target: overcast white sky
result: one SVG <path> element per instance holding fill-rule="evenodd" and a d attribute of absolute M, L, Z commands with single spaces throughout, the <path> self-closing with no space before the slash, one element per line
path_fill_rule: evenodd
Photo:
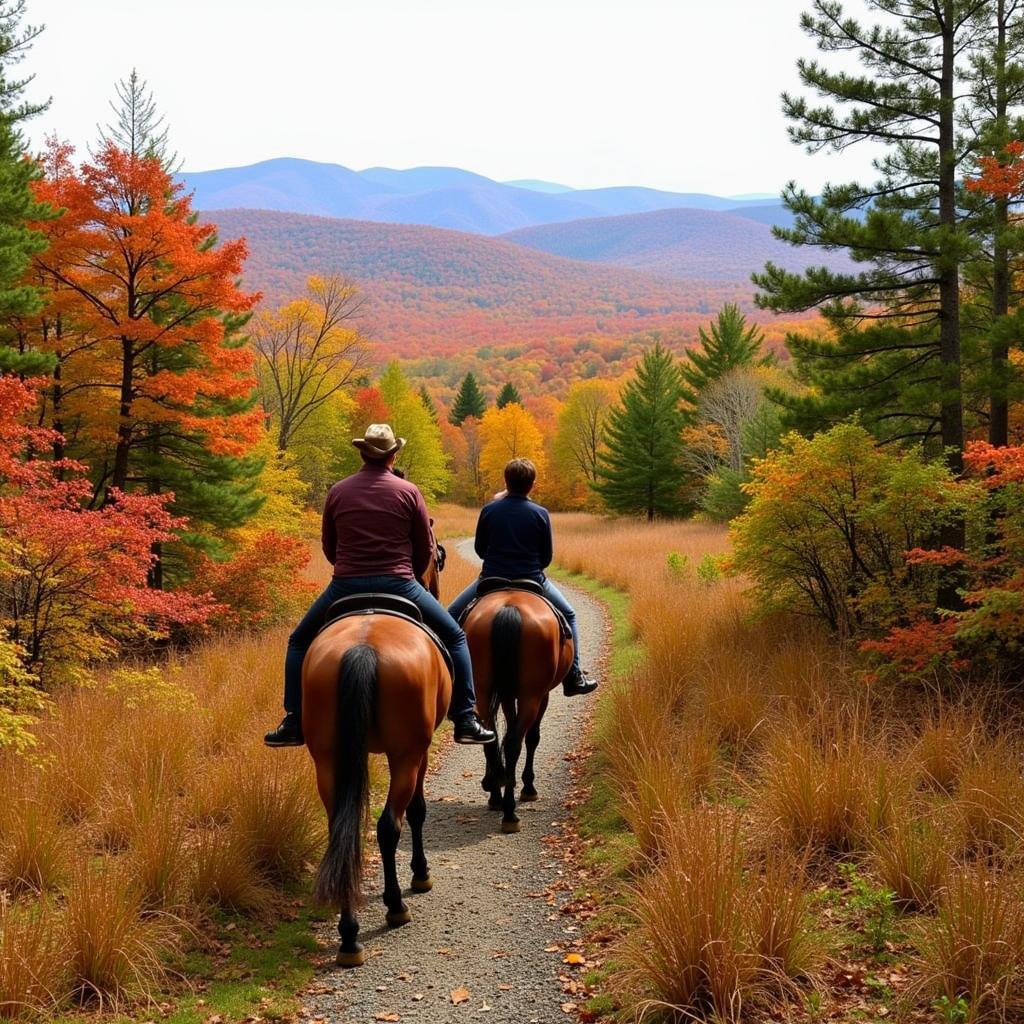
<path fill-rule="evenodd" d="M 542 178 L 577 187 L 629 184 L 726 194 L 777 190 L 792 177 L 813 191 L 826 180 L 844 180 L 869 174 L 868 152 L 809 157 L 787 140 L 778 93 L 797 84 L 794 61 L 813 50 L 797 25 L 806 0 L 246 0 L 29 0 L 30 21 L 47 25 L 26 67 L 37 74 L 34 97 L 53 96 L 52 108 L 28 129 L 34 143 L 52 130 L 83 149 L 107 115 L 114 82 L 136 66 L 149 83 L 172 128 L 172 142 L 189 170 L 246 164 L 275 156 L 302 157 L 352 166 L 458 165 L 498 179 Z"/>

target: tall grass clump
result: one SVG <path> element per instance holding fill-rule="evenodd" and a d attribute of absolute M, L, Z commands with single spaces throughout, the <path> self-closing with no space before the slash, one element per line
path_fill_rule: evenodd
<path fill-rule="evenodd" d="M 768 743 L 758 788 L 763 817 L 768 828 L 793 850 L 813 849 L 826 856 L 865 850 L 872 836 L 892 824 L 894 803 L 901 783 L 898 768 L 881 744 L 868 739 L 856 713 L 842 711 L 837 714 L 825 711 L 823 721 L 811 722 L 792 716 L 778 726 Z"/>
<path fill-rule="evenodd" d="M 66 877 L 74 845 L 72 833 L 62 821 L 56 808 L 45 792 L 30 791 L 12 792 L 0 804 L 0 888 L 6 888 L 16 893 L 26 890 L 41 892 L 58 888 Z"/>
<path fill-rule="evenodd" d="M 0 896 L 0 1020 L 42 1020 L 50 1018 L 64 995 L 67 967 L 67 945 L 61 923 L 53 905 L 48 901 L 40 901 L 27 905 L 14 902 Z"/>
<path fill-rule="evenodd" d="M 1013 744 L 1005 740 L 996 740 L 978 750 L 972 762 L 962 769 L 955 801 L 962 841 L 968 853 L 984 856 L 1001 856 L 1012 855 L 1021 848 L 1024 837 L 1024 777 L 1021 773 L 1019 755 Z"/>
<path fill-rule="evenodd" d="M 253 756 L 239 759 L 235 767 L 231 813 L 232 826 L 242 836 L 248 839 L 251 861 L 256 871 L 269 880 L 285 883 L 294 881 L 302 876 L 325 842 L 325 817 L 314 787 L 310 783 L 307 758 L 280 758 L 280 752 L 259 751 Z"/>
<path fill-rule="evenodd" d="M 1011 873 L 994 871 L 990 865 L 980 861 L 969 865 L 954 876 L 935 916 L 924 925 L 920 945 L 921 988 L 953 1005 L 962 1000 L 966 1003 L 966 1017 L 972 1021 L 1017 1019 L 1024 1010 L 1024 906 L 1020 879 Z"/>
<path fill-rule="evenodd" d="M 100 864 L 85 862 L 77 867 L 66 895 L 66 924 L 72 993 L 79 1002 L 107 1006 L 153 997 L 164 978 L 164 959 L 174 947 L 173 931 L 167 921 L 144 915 L 142 896 L 123 866 L 110 861 Z"/>
<path fill-rule="evenodd" d="M 678 822 L 667 838 L 662 858 L 640 881 L 631 895 L 629 910 L 636 925 L 624 941 L 620 954 L 624 967 L 620 980 L 642 1019 L 666 1011 L 681 1018 L 710 1016 L 723 1021 L 737 1021 L 747 1008 L 790 977 L 806 973 L 814 963 L 814 937 L 808 925 L 804 898 L 795 877 L 779 873 L 762 877 L 747 870 L 738 820 L 719 809 L 706 806 L 693 810 Z"/>
<path fill-rule="evenodd" d="M 929 817 L 916 815 L 910 806 L 898 806 L 888 826 L 871 837 L 869 842 L 872 864 L 884 887 L 893 893 L 896 901 L 904 910 L 925 911 L 933 909 L 946 889 L 952 865 L 952 858 L 947 838 Z"/>

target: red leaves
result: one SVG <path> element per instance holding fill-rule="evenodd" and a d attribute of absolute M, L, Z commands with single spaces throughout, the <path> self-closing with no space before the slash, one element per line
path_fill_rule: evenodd
<path fill-rule="evenodd" d="M 993 197 L 1010 199 L 1021 195 L 1024 189 L 1024 142 L 1012 141 L 1005 146 L 1001 156 L 985 156 L 979 161 L 981 173 L 979 177 L 966 179 L 967 188 L 986 194 Z"/>

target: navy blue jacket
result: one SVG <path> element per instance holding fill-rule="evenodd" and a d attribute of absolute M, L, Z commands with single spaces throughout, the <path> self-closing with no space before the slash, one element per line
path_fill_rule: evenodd
<path fill-rule="evenodd" d="M 478 521 L 475 540 L 475 551 L 483 561 L 482 575 L 512 578 L 529 578 L 543 583 L 545 569 L 552 561 L 552 536 L 550 520 L 546 509 L 523 496 L 509 494 L 486 505 L 481 511 Z"/>

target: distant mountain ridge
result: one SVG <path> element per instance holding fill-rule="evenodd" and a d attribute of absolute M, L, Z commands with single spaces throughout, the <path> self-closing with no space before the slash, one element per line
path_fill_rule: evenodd
<path fill-rule="evenodd" d="M 239 208 L 269 210 L 345 219 L 442 227 L 478 234 L 497 235 L 532 226 L 590 218 L 681 208 L 728 211 L 741 215 L 748 208 L 771 220 L 773 205 L 760 194 L 746 200 L 695 193 L 678 193 L 632 186 L 591 189 L 575 189 L 530 179 L 504 183 L 455 167 L 420 167 L 403 170 L 378 167 L 357 171 L 339 165 L 292 158 L 277 158 L 242 167 L 180 173 L 179 179 L 194 196 L 194 206 L 200 210 Z"/>
<path fill-rule="evenodd" d="M 697 209 L 666 209 L 651 212 L 577 220 L 565 223 L 541 225 L 512 231 L 500 237 L 516 244 L 564 258 L 611 265 L 642 271 L 664 278 L 734 281 L 749 281 L 750 274 L 770 261 L 796 272 L 822 264 L 838 269 L 850 266 L 843 254 L 827 254 L 816 248 L 795 248 L 775 238 L 769 224 L 735 212 Z"/>

